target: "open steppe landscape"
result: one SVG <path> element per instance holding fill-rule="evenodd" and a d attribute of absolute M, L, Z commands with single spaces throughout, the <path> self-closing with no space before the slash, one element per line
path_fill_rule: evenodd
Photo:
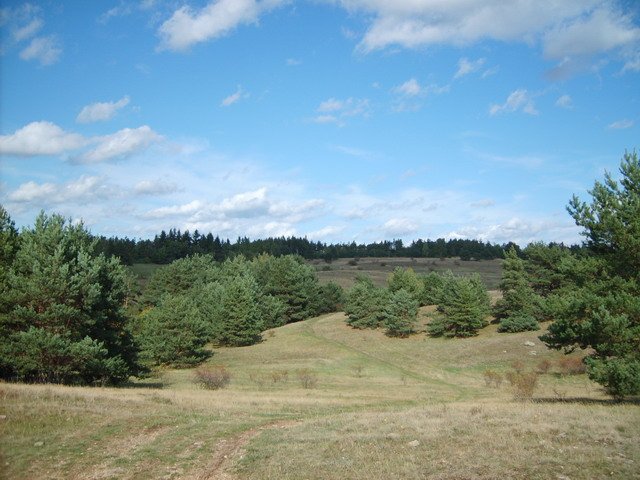
<path fill-rule="evenodd" d="M 334 313 L 267 331 L 262 343 L 248 347 L 215 349 L 208 363 L 226 366 L 232 377 L 229 387 L 211 392 L 195 386 L 193 369 L 165 370 L 148 379 L 120 389 L 34 385 L 0 384 L 0 404 L 4 478 L 17 479 L 197 478 L 250 479 L 385 479 L 389 478 L 428 479 L 547 479 L 640 478 L 640 419 L 637 402 L 615 403 L 583 374 L 567 374 L 558 363 L 565 355 L 547 349 L 537 338 L 540 332 L 499 334 L 492 324 L 477 337 L 465 339 L 437 339 L 418 333 L 406 339 L 387 338 L 381 331 L 355 330 L 345 325 L 343 313 Z M 552 366 L 541 376 L 532 401 L 517 401 L 506 379 L 499 387 L 487 386 L 483 374 L 488 370 L 503 374 L 514 367 L 534 371 L 546 359 Z M 421 324 L 427 321 L 433 308 L 425 307 L 419 314 Z M 313 381 L 303 389 L 304 376 Z"/>

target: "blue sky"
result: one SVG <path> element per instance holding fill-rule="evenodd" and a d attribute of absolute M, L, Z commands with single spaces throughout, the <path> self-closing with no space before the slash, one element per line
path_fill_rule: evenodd
<path fill-rule="evenodd" d="M 243 0 L 43 1 L 30 3 L 3 1 L 0 13 L 0 200 L 19 226 L 30 225 L 40 209 L 83 220 L 93 233 L 146 238 L 169 227 L 210 232 L 225 238 L 294 235 L 330 242 L 430 238 L 475 238 L 494 242 L 579 241 L 579 232 L 564 208 L 573 193 L 583 197 L 605 170 L 615 172 L 625 150 L 637 149 L 640 117 L 640 4 L 634 1 L 566 0 Z"/>

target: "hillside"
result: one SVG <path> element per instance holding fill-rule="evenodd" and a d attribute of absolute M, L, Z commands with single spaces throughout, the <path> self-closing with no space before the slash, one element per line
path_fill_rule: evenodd
<path fill-rule="evenodd" d="M 474 338 L 449 340 L 428 338 L 422 332 L 407 339 L 386 338 L 380 331 L 357 331 L 345 326 L 343 314 L 332 314 L 268 331 L 262 343 L 249 347 L 216 349 L 208 364 L 226 366 L 233 376 L 228 388 L 211 392 L 193 385 L 193 370 L 170 370 L 124 389 L 0 384 L 2 464 L 6 478 L 287 478 L 334 479 L 431 478 L 639 478 L 637 463 L 640 458 L 640 420 L 637 403 L 613 404 L 583 375 L 561 375 L 560 353 L 547 350 L 537 337 L 540 333 L 498 334 L 492 324 Z M 506 381 L 498 388 L 487 387 L 482 374 L 488 369 L 505 373 L 513 362 L 522 362 L 525 369 L 532 369 L 546 358 L 553 364 L 548 373 L 541 375 L 534 402 L 516 402 Z M 316 385 L 303 389 L 301 375 Z M 429 307 L 421 311 L 422 323 L 428 317 Z"/>

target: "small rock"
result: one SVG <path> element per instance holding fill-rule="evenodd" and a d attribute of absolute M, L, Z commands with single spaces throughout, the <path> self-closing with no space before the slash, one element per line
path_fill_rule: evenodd
<path fill-rule="evenodd" d="M 534 343 L 530 341 L 526 341 L 525 343 L 524 341 L 524 345 L 530 347 L 535 346 L 535 343 Z"/>
<path fill-rule="evenodd" d="M 0 415 L 0 420 L 5 420 L 7 417 L 7 415 Z"/>
<path fill-rule="evenodd" d="M 39 442 L 35 442 L 34 445 L 36 447 L 40 447 L 44 445 L 44 442 L 42 441 L 37 441 Z"/>
<path fill-rule="evenodd" d="M 408 445 L 412 447 L 416 447 L 420 445 L 420 442 L 418 440 L 415 440 L 408 442 Z"/>
<path fill-rule="evenodd" d="M 536 356 L 537 354 L 537 352 L 535 351 L 530 351 L 529 354 L 533 356 Z"/>

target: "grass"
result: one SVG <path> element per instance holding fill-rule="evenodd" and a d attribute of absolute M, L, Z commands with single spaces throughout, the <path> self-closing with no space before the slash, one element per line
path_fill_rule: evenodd
<path fill-rule="evenodd" d="M 454 258 L 414 258 L 392 257 L 370 258 L 366 257 L 357 259 L 336 259 L 329 264 L 321 260 L 316 260 L 309 262 L 316 268 L 319 279 L 323 282 L 333 281 L 345 288 L 352 286 L 357 275 L 367 275 L 379 286 L 385 286 L 387 278 L 396 267 L 411 268 L 419 274 L 426 274 L 430 272 L 443 272 L 450 270 L 457 275 L 468 275 L 478 272 L 488 289 L 492 290 L 496 289 L 501 279 L 502 265 L 502 260 L 465 261 Z"/>
<path fill-rule="evenodd" d="M 358 331 L 345 326 L 343 314 L 332 314 L 272 330 L 262 343 L 249 347 L 215 349 L 209 365 L 224 365 L 233 377 L 228 387 L 207 391 L 194 383 L 194 370 L 167 370 L 127 388 L 87 388 L 46 385 L 0 384 L 0 426 L 1 470 L 7 478 L 51 479 L 100 478 L 243 478 L 250 479 L 449 478 L 640 478 L 640 417 L 637 403 L 614 404 L 583 374 L 561 374 L 560 353 L 547 350 L 537 338 L 540 332 L 498 334 L 493 324 L 471 339 L 432 339 L 420 333 L 405 339 L 387 338 L 381 331 Z M 483 374 L 488 368 L 503 375 L 514 361 L 521 361 L 525 370 L 533 370 L 545 358 L 553 365 L 541 378 L 532 402 L 515 402 L 507 381 L 500 388 L 486 387 Z M 312 374 L 318 383 L 306 389 L 299 379 L 301 374 Z M 422 326 L 428 319 L 431 309 L 421 309 Z M 228 451 L 217 464 L 211 460 Z"/>

